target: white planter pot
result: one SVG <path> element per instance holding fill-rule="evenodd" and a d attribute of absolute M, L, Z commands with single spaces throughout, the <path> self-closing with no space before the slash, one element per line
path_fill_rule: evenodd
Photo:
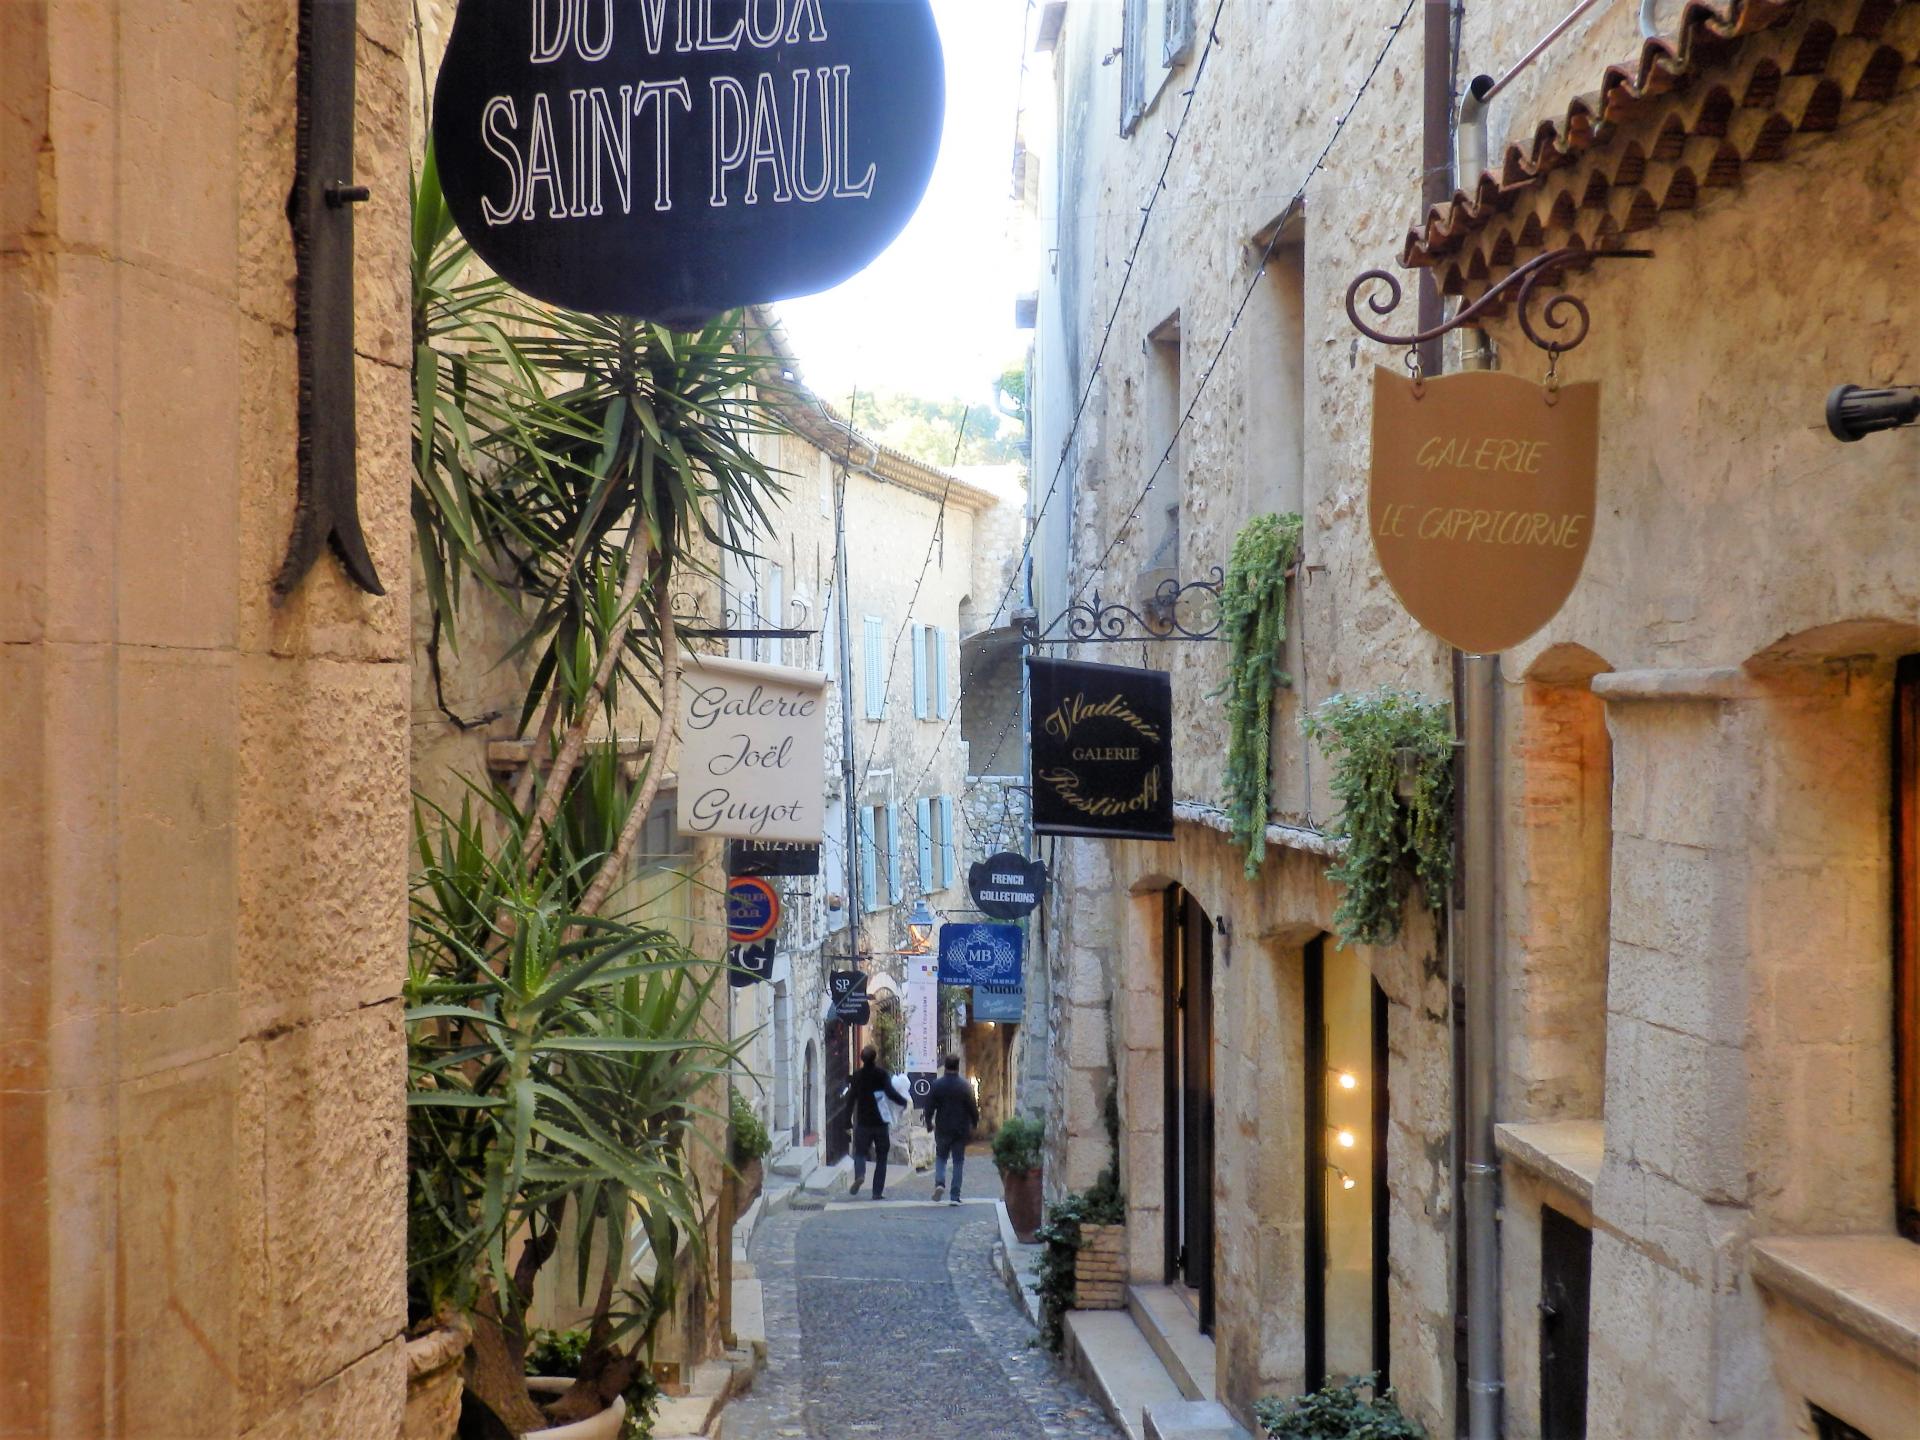
<path fill-rule="evenodd" d="M 624 1421 L 626 1407 L 623 1399 L 616 1398 L 612 1406 L 595 1415 L 574 1423 L 527 1432 L 522 1440 L 617 1440 Z M 557 1396 L 566 1392 L 574 1382 L 565 1378 L 530 1377 L 527 1382 L 529 1391 L 536 1396 Z"/>

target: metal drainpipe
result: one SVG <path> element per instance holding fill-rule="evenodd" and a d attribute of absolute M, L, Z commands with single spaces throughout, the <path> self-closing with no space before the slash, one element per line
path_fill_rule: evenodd
<path fill-rule="evenodd" d="M 1457 667 L 1457 714 L 1463 752 L 1462 859 L 1465 899 L 1460 951 L 1465 1026 L 1465 1086 L 1461 1144 L 1467 1275 L 1468 1433 L 1470 1440 L 1499 1440 L 1503 1397 L 1498 1234 L 1499 1176 L 1493 1133 L 1497 1056 L 1495 972 L 1498 901 L 1496 862 L 1498 655 L 1466 655 Z M 1487 164 L 1486 98 L 1493 85 L 1492 77 L 1480 75 L 1470 83 L 1460 105 L 1456 156 L 1461 186 L 1477 183 Z M 1491 369 L 1492 350 L 1485 332 L 1470 328 L 1463 337 L 1462 368 L 1472 370 Z"/>

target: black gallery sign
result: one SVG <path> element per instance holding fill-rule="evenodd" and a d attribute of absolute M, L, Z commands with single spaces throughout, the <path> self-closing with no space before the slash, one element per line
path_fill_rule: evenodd
<path fill-rule="evenodd" d="M 930 0 L 461 0 L 436 89 L 433 128 L 438 169 L 454 218 L 480 258 L 516 287 L 542 300 L 580 311 L 638 316 L 688 329 L 729 308 L 826 290 L 870 263 L 902 229 L 923 197 L 937 154 L 944 116 L 944 62 Z"/>
<path fill-rule="evenodd" d="M 1032 912 L 1044 898 L 1048 875 L 1043 863 L 1009 852 L 1001 852 L 970 866 L 969 890 L 980 912 L 999 919 L 1018 919 Z"/>
<path fill-rule="evenodd" d="M 1029 657 L 1032 711 L 1033 826 L 1035 833 L 1158 840 L 1173 839 L 1171 678 L 1166 672 Z"/>

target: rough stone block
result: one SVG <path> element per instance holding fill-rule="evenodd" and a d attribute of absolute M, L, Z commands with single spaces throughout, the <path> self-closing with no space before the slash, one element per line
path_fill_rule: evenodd
<path fill-rule="evenodd" d="M 237 839 L 238 977 L 246 1026 L 250 1033 L 356 1007 L 398 993 L 406 962 L 406 887 L 409 837 L 406 673 L 389 665 L 249 658 L 240 670 L 238 709 L 239 802 L 233 823 Z"/>
<path fill-rule="evenodd" d="M 357 1010 L 243 1046 L 238 1057 L 243 1084 L 238 1128 L 248 1156 L 257 1156 L 259 1184 L 243 1188 L 238 1270 L 249 1277 L 244 1308 L 248 1331 L 266 1351 L 261 1364 L 249 1369 L 247 1404 L 256 1415 L 282 1410 L 360 1357 L 400 1334 L 405 1325 L 404 1262 L 404 1052 L 398 1002 Z"/>

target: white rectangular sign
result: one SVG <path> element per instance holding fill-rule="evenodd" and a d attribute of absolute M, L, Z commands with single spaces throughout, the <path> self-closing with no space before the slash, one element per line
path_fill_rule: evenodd
<path fill-rule="evenodd" d="M 689 660 L 678 717 L 679 755 L 678 829 L 682 835 L 819 843 L 824 829 L 824 736 L 826 675 L 813 672 L 711 656 L 696 656 Z"/>
<path fill-rule="evenodd" d="M 906 1044 L 906 1069 L 910 1072 L 934 1072 L 940 1069 L 938 1050 L 938 982 L 910 979 L 905 988 Z"/>

